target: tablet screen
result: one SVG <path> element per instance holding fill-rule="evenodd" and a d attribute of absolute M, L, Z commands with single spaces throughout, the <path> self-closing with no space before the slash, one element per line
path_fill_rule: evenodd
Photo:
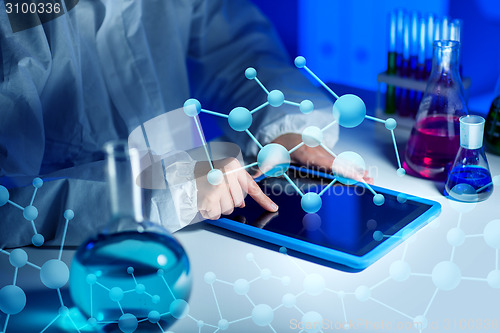
<path fill-rule="evenodd" d="M 348 186 L 337 184 L 329 188 L 322 196 L 322 208 L 315 214 L 308 214 L 302 210 L 300 202 L 301 197 L 284 178 L 268 178 L 261 181 L 260 185 L 263 190 L 280 208 L 275 214 L 267 212 L 248 196 L 246 200 L 246 207 L 237 209 L 227 218 L 237 222 L 245 224 L 347 253 L 358 256 L 363 256 L 389 237 L 397 232 L 428 210 L 432 206 L 409 199 L 402 203 L 398 201 L 396 196 L 384 193 L 385 203 L 381 206 L 376 206 L 373 202 L 373 194 L 363 186 Z M 307 180 L 295 179 L 296 185 L 304 192 L 314 191 L 318 193 L 330 181 L 325 179 Z"/>

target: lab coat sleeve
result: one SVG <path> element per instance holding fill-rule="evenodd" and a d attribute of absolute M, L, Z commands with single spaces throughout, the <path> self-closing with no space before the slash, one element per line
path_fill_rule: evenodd
<path fill-rule="evenodd" d="M 303 129 L 312 125 L 322 128 L 335 120 L 332 110 L 332 101 L 321 89 L 311 84 L 289 58 L 270 22 L 248 0 L 213 0 L 211 1 L 199 1 L 195 7 L 188 58 L 193 95 L 200 98 L 203 107 L 228 114 L 234 107 L 243 106 L 251 110 L 267 101 L 267 95 L 254 80 L 248 80 L 243 73 L 249 67 L 255 68 L 259 79 L 269 91 L 277 89 L 282 91 L 287 101 L 299 103 L 307 98 L 315 104 L 315 111 L 309 114 L 302 114 L 298 107 L 289 105 L 274 107 L 269 106 L 253 114 L 253 122 L 250 129 L 263 146 L 285 132 L 301 134 Z M 227 121 L 223 119 L 220 124 L 228 136 L 242 147 L 245 155 L 255 155 L 258 149 L 245 133 L 237 133 L 228 126 Z M 333 125 L 325 134 L 324 143 L 331 148 L 338 139 L 338 125 Z"/>

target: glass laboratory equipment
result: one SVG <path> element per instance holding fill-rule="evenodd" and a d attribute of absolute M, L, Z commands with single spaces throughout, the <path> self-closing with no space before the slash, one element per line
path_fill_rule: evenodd
<path fill-rule="evenodd" d="M 500 155 L 500 77 L 496 86 L 496 87 L 493 101 L 487 116 L 486 121 L 484 137 L 485 144 L 489 151 L 498 155 Z"/>
<path fill-rule="evenodd" d="M 72 262 L 70 274 L 70 294 L 75 304 L 87 318 L 90 326 L 104 327 L 104 331 L 111 332 L 158 331 L 158 323 L 165 329 L 185 313 L 192 283 L 189 260 L 181 244 L 160 225 L 144 220 L 142 213 L 142 190 L 137 184 L 140 173 L 138 150 L 130 149 L 125 141 L 117 141 L 105 144 L 109 194 L 111 209 L 111 218 L 104 229 L 98 232 L 79 247 Z"/>
<path fill-rule="evenodd" d="M 453 165 L 448 175 L 445 187 L 446 192 L 454 199 L 465 202 L 476 202 L 485 200 L 493 193 L 493 186 L 492 179 L 485 153 L 483 147 L 483 136 L 485 120 L 481 116 L 470 115 L 460 117 L 460 148 Z"/>
<path fill-rule="evenodd" d="M 396 31 L 397 19 L 396 12 L 394 11 L 390 13 L 389 36 L 388 56 L 387 61 L 387 73 L 393 75 L 397 75 L 396 50 Z M 395 100 L 396 102 L 395 90 L 395 86 L 387 85 L 386 95 L 385 114 L 394 114 L 396 111 L 396 107 Z"/>
<path fill-rule="evenodd" d="M 458 70 L 459 43 L 455 41 L 434 41 L 432 70 L 416 117 L 416 121 L 411 133 L 406 149 L 405 158 L 405 167 L 407 171 L 415 173 L 424 178 L 439 180 L 445 180 L 449 169 L 454 160 L 460 145 L 459 128 L 459 117 L 469 114 L 464 97 L 462 82 Z"/>

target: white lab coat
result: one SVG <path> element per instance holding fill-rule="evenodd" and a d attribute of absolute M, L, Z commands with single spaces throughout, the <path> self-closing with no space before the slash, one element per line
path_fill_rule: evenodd
<path fill-rule="evenodd" d="M 297 107 L 284 105 L 278 108 L 268 107 L 256 113 L 251 130 L 263 145 L 284 133 L 299 133 L 308 125 L 325 125 L 333 120 L 330 101 L 319 88 L 312 85 L 292 64 L 267 19 L 247 0 L 81 0 L 70 12 L 41 26 L 13 34 L 5 11 L 0 11 L 1 46 L 2 60 L 0 91 L 0 183 L 9 188 L 12 200 L 23 206 L 27 206 L 34 188 L 29 185 L 33 177 L 42 175 L 46 183 L 38 192 L 34 204 L 40 213 L 35 223 L 45 238 L 58 240 L 62 230 L 64 208 L 75 210 L 75 220 L 70 224 L 69 243 L 78 244 L 90 230 L 101 228 L 106 222 L 101 212 L 107 211 L 101 149 L 105 141 L 127 137 L 138 126 L 157 116 L 181 107 L 187 98 L 198 98 L 204 108 L 227 114 L 235 106 L 244 106 L 251 109 L 263 103 L 267 97 L 254 81 L 247 80 L 243 73 L 250 66 L 257 69 L 258 77 L 268 88 L 282 90 L 287 100 L 298 102 L 308 98 L 315 103 L 316 111 L 309 115 L 301 114 Z M 29 244 L 33 233 L 30 225 L 14 207 L 0 207 L 0 247 Z M 227 124 L 221 123 L 228 137 L 240 146 L 246 155 L 256 155 L 257 147 L 245 134 L 232 131 Z M 181 224 L 164 219 L 179 219 L 177 214 L 164 214 L 162 224 L 172 226 Z M 174 204 L 166 193 L 162 202 L 166 211 L 173 210 Z M 332 147 L 339 132 L 334 130 L 326 138 L 326 143 Z M 170 137 L 172 143 L 180 138 Z"/>

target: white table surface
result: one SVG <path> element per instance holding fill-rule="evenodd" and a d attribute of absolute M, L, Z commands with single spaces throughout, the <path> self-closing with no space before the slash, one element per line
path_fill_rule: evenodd
<path fill-rule="evenodd" d="M 476 204 L 451 203 L 441 195 L 437 183 L 407 176 L 401 178 L 396 175 L 396 161 L 389 132 L 380 124 L 366 121 L 355 129 L 342 129 L 340 140 L 334 149 L 336 153 L 352 149 L 362 155 L 375 178 L 375 185 L 435 200 L 442 204 L 442 212 L 438 218 L 364 271 L 357 273 L 348 273 L 289 256 L 216 232 L 202 224 L 179 231 L 175 235 L 185 248 L 190 258 L 194 283 L 190 300 L 189 316 L 178 321 L 169 329 L 173 332 L 214 332 L 221 317 L 231 323 L 226 332 L 300 332 L 294 324 L 300 321 L 304 313 L 315 312 L 330 324 L 349 322 L 353 324 L 351 331 L 418 332 L 418 329 L 402 328 L 398 325 L 412 325 L 413 318 L 424 314 L 430 325 L 424 332 L 445 332 L 478 331 L 500 332 L 500 290 L 489 286 L 485 276 L 498 265 L 497 252 L 486 244 L 481 234 L 487 223 L 500 217 L 500 190 L 496 189 L 487 201 Z M 453 252 L 453 263 L 460 268 L 462 279 L 455 289 L 448 291 L 438 290 L 433 282 L 431 274 L 437 263 L 450 260 Z M 30 298 L 30 292 L 43 288 L 36 270 L 24 268 L 19 273 L 18 282 Z M 257 326 L 251 318 L 254 305 L 265 304 L 274 309 L 271 326 Z M 391 264 L 403 258 L 411 266 L 412 275 L 402 283 L 390 278 Z M 461 246 L 454 248 L 447 242 L 447 231 L 457 226 L 459 219 L 462 230 L 469 236 Z M 12 270 L 5 255 L 0 255 L 0 287 L 12 282 Z M 57 250 L 28 249 L 30 261 L 40 263 L 57 255 Z M 304 288 L 304 280 L 318 275 L 324 282 L 324 288 L 320 288 L 318 295 L 309 295 Z M 231 284 L 240 278 L 251 282 L 247 297 L 236 294 Z M 371 298 L 363 302 L 357 299 L 354 293 L 359 286 L 371 287 Z M 487 154 L 492 175 L 500 175 L 500 157 Z M 395 129 L 401 156 L 409 133 L 402 129 Z M 297 296 L 295 308 L 282 307 L 282 296 L 290 293 Z M 41 332 L 44 323 L 33 314 L 33 332 Z M 203 278 L 206 272 L 213 272 L 218 280 L 211 286 Z M 7 332 L 17 332 L 16 316 L 12 316 Z M 65 250 L 63 260 L 70 263 L 74 251 Z M 478 325 L 496 321 L 496 328 L 487 329 Z M 334 327 L 326 327 L 322 332 L 339 331 Z M 6 315 L 0 314 L 0 332 Z M 206 325 L 198 329 L 197 320 L 202 320 Z M 53 291 L 46 297 L 57 299 L 57 294 Z M 57 315 L 57 307 L 45 309 Z M 58 332 L 56 324 L 46 332 Z M 247 261 L 248 254 L 252 254 L 254 261 Z M 284 277 L 291 282 L 287 285 L 282 283 Z M 270 271 L 272 277 L 268 278 L 266 270 Z"/>

